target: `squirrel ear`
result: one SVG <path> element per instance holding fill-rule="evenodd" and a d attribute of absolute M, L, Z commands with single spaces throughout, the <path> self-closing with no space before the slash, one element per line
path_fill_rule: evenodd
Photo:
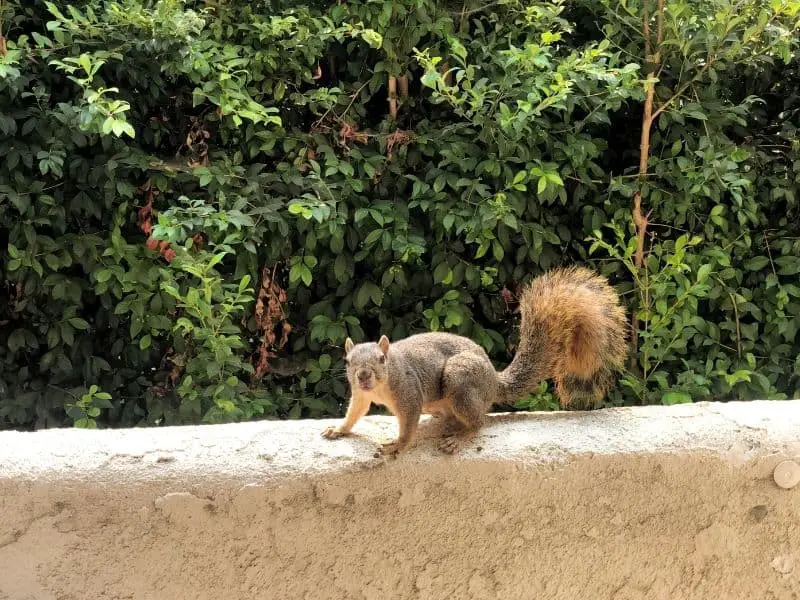
<path fill-rule="evenodd" d="M 351 338 L 348 337 L 345 342 L 345 346 L 344 347 L 345 351 L 345 355 L 349 354 L 353 348 L 354 344 Z"/>
<path fill-rule="evenodd" d="M 390 342 L 387 336 L 383 335 L 378 342 L 378 346 L 384 355 L 387 355 L 389 350 Z"/>

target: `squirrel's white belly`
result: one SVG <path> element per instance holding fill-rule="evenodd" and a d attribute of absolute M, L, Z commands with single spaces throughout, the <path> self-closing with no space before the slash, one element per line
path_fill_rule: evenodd
<path fill-rule="evenodd" d="M 384 384 L 380 384 L 370 390 L 357 389 L 356 392 L 362 400 L 366 400 L 373 404 L 386 407 L 392 414 L 396 414 L 397 403 L 388 385 Z M 452 408 L 451 404 L 448 400 L 440 398 L 422 403 L 422 413 L 446 416 L 452 414 Z"/>
<path fill-rule="evenodd" d="M 396 404 L 394 400 L 394 397 L 389 388 L 389 386 L 385 384 L 380 384 L 370 390 L 357 389 L 356 393 L 362 398 L 369 401 L 370 403 L 387 407 L 394 415 Z"/>

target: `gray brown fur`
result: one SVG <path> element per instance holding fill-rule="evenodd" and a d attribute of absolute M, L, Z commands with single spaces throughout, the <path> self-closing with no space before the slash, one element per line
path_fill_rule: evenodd
<path fill-rule="evenodd" d="M 344 346 L 348 380 L 352 394 L 344 424 L 324 430 L 323 436 L 332 439 L 348 434 L 373 403 L 386 406 L 399 420 L 399 439 L 382 447 L 381 452 L 395 454 L 405 449 L 412 441 L 421 413 L 437 414 L 447 420 L 450 431 L 440 447 L 443 451 L 452 453 L 475 435 L 484 422 L 486 413 L 492 405 L 512 403 L 528 394 L 544 379 L 554 378 L 560 403 L 564 407 L 578 403 L 583 407 L 595 407 L 614 383 L 617 371 L 623 367 L 626 354 L 626 318 L 617 295 L 605 279 L 584 268 L 573 267 L 551 271 L 537 278 L 523 291 L 520 301 L 521 314 L 520 343 L 512 363 L 502 372 L 497 373 L 483 348 L 468 338 L 452 334 L 435 332 L 419 334 L 391 343 L 385 335 L 376 343 L 354 344 L 349 338 Z"/>

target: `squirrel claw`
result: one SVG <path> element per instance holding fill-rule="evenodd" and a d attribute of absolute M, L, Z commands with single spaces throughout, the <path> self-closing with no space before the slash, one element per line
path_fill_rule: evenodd
<path fill-rule="evenodd" d="M 399 453 L 401 449 L 399 444 L 396 442 L 392 442 L 383 444 L 378 448 L 378 452 L 383 455 L 392 457 L 396 458 Z"/>
<path fill-rule="evenodd" d="M 447 454 L 454 454 L 458 452 L 461 448 L 464 441 L 460 436 L 451 435 L 446 437 L 439 446 L 439 449 L 443 452 Z"/>
<path fill-rule="evenodd" d="M 330 440 L 337 439 L 346 435 L 345 433 L 340 430 L 336 427 L 328 427 L 321 433 L 322 437 Z"/>

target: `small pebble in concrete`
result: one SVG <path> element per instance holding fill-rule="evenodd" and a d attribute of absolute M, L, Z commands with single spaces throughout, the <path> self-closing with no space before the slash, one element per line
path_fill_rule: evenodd
<path fill-rule="evenodd" d="M 773 474 L 774 480 L 777 485 L 784 489 L 791 489 L 800 483 L 800 466 L 794 461 L 790 460 L 786 460 L 779 463 L 776 467 Z"/>
<path fill-rule="evenodd" d="M 768 512 L 768 506 L 761 504 L 763 505 L 757 505 L 752 507 L 749 512 L 750 517 L 756 522 L 760 522 L 767 516 Z"/>
<path fill-rule="evenodd" d="M 789 555 L 780 555 L 775 557 L 771 563 L 772 568 L 779 573 L 786 575 L 792 572 L 794 568 L 794 560 L 793 556 Z"/>

